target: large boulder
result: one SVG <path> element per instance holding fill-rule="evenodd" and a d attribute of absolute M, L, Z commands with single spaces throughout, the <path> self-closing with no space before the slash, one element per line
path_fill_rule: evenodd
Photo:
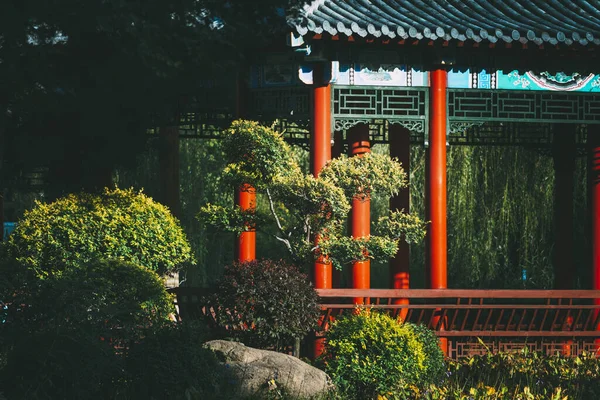
<path fill-rule="evenodd" d="M 292 356 L 268 350 L 263 350 L 247 347 L 243 343 L 221 340 L 208 341 L 204 346 L 214 351 L 222 362 L 231 372 L 236 385 L 236 389 L 238 397 L 252 396 L 258 392 L 272 390 L 278 388 L 283 390 L 289 396 L 300 398 L 318 398 L 331 389 L 331 381 L 326 373 Z"/>

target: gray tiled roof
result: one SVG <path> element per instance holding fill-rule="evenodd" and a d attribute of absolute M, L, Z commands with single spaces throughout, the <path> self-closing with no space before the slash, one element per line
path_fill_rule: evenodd
<path fill-rule="evenodd" d="M 600 45 L 600 0 L 315 0 L 305 5 L 300 18 L 292 24 L 300 35 L 317 34 L 343 35 L 366 38 L 401 39 L 409 38 L 445 41 L 465 41 L 499 43 L 519 42 L 523 43 L 595 46 Z"/>

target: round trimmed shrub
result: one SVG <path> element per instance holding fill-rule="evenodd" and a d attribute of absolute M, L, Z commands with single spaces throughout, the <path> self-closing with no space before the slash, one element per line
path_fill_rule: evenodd
<path fill-rule="evenodd" d="M 217 324 L 224 329 L 226 334 L 235 338 L 250 346 L 265 348 L 272 347 L 279 350 L 294 344 L 295 339 L 301 339 L 316 326 L 319 315 L 318 296 L 306 275 L 302 273 L 295 267 L 281 260 L 277 261 L 265 259 L 239 263 L 225 267 L 224 275 L 218 283 L 216 292 L 211 301 L 217 312 Z"/>
<path fill-rule="evenodd" d="M 439 373 L 437 363 L 443 363 L 443 356 L 439 348 L 435 350 L 430 344 L 422 341 L 425 336 L 423 329 L 411 324 L 401 322 L 384 313 L 380 313 L 367 308 L 360 308 L 352 315 L 344 316 L 334 322 L 326 333 L 325 352 L 322 358 L 326 371 L 341 391 L 347 398 L 364 399 L 373 398 L 379 395 L 385 396 L 391 393 L 408 393 L 412 386 L 418 387 L 431 383 L 431 377 Z"/>
<path fill-rule="evenodd" d="M 191 249 L 185 235 L 178 222 L 170 213 L 168 209 L 140 192 L 136 192 L 132 189 L 123 190 L 117 188 L 113 190 L 107 189 L 100 195 L 82 194 L 70 194 L 49 204 L 38 202 L 33 209 L 26 212 L 9 238 L 7 245 L 7 255 L 34 271 L 40 278 L 59 273 L 70 267 L 83 265 L 95 259 L 107 259 L 114 258 L 132 262 L 162 274 L 173 270 L 183 263 L 191 260 Z"/>

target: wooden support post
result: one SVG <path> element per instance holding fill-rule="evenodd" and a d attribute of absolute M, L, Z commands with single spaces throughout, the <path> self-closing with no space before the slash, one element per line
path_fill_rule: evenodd
<path fill-rule="evenodd" d="M 446 168 L 447 78 L 447 71 L 443 69 L 438 69 L 430 72 L 430 119 L 429 134 L 430 144 L 427 150 L 428 155 L 427 176 L 428 195 L 427 202 L 426 217 L 430 222 L 428 226 L 428 247 L 427 251 L 428 287 L 432 289 L 447 289 L 447 220 L 446 209 L 447 205 Z M 448 351 L 448 345 L 447 338 L 440 337 L 440 346 L 446 355 Z"/>
<path fill-rule="evenodd" d="M 325 69 L 330 64 L 315 64 L 313 71 L 313 112 L 312 116 L 313 130 L 311 136 L 311 169 L 314 176 L 318 176 L 321 170 L 331 158 L 331 89 L 330 85 L 325 78 Z M 317 258 L 314 264 L 313 276 L 315 289 L 332 289 L 332 265 L 330 261 L 321 256 Z M 315 358 L 321 355 L 324 349 L 324 338 L 319 338 L 314 340 L 313 354 Z M 315 240 L 315 244 L 318 244 L 318 236 Z"/>
<path fill-rule="evenodd" d="M 589 158 L 589 182 L 590 204 L 592 220 L 592 239 L 591 243 L 592 251 L 592 285 L 591 289 L 596 290 L 600 290 L 600 130 L 600 126 L 590 124 L 588 127 L 588 137 L 587 135 Z M 600 299 L 594 299 L 594 305 L 600 305 Z M 597 320 L 598 310 L 595 310 L 594 320 Z M 600 349 L 600 341 L 596 340 L 597 349 Z M 595 328 L 600 331 L 600 325 Z"/>
<path fill-rule="evenodd" d="M 351 222 L 351 235 L 355 238 L 361 238 L 370 236 L 370 194 L 355 197 L 352 201 Z M 371 151 L 370 146 L 368 125 L 360 124 L 348 130 L 349 154 L 352 156 L 360 156 Z M 370 260 L 354 262 L 352 266 L 352 287 L 356 289 L 370 289 Z M 369 303 L 364 298 L 354 298 L 355 304 L 362 304 Z"/>
<path fill-rule="evenodd" d="M 311 156 L 312 172 L 315 177 L 318 176 L 320 171 L 331 158 L 331 96 L 330 85 L 325 82 L 324 71 L 325 65 L 321 64 L 317 64 L 314 68 L 313 73 L 313 96 L 314 100 L 313 109 L 313 132 L 311 136 Z M 314 269 L 314 280 L 315 288 L 322 289 L 332 288 L 332 267 L 331 263 L 321 257 L 315 262 Z"/>
<path fill-rule="evenodd" d="M 410 273 L 409 269 L 410 253 L 410 245 L 405 241 L 400 241 L 396 255 L 390 261 L 390 275 L 391 287 L 395 289 L 410 289 Z M 394 124 L 389 124 L 389 131 L 390 156 L 397 159 L 401 163 L 406 175 L 408 182 L 410 171 L 410 131 L 402 126 Z M 390 199 L 390 211 L 396 211 L 403 210 L 410 213 L 410 194 L 409 187 L 403 189 L 395 196 Z M 405 320 L 409 309 L 404 309 L 399 312 L 399 318 Z M 408 299 L 395 299 L 394 304 L 409 304 Z"/>
<path fill-rule="evenodd" d="M 574 172 L 576 151 L 575 144 L 575 125 L 557 124 L 554 129 L 553 156 L 555 176 L 554 197 L 554 227 L 555 235 L 554 258 L 554 289 L 573 289 L 574 281 L 573 247 L 573 200 Z"/>

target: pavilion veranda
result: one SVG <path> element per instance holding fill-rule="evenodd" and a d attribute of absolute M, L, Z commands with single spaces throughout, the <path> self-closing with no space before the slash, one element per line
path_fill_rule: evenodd
<path fill-rule="evenodd" d="M 561 352 L 573 355 L 596 349 L 595 340 L 600 337 L 600 179 L 600 71 L 598 53 L 600 42 L 600 2 L 579 0 L 490 2 L 486 0 L 420 2 L 404 0 L 317 0 L 306 4 L 297 16 L 289 17 L 289 34 L 274 41 L 272 48 L 251 56 L 253 62 L 234 84 L 216 80 L 181 113 L 179 126 L 161 128 L 168 147 L 175 151 L 179 138 L 192 137 L 210 138 L 237 117 L 261 121 L 283 132 L 286 140 L 310 148 L 312 173 L 316 176 L 328 160 L 344 152 L 355 156 L 369 151 L 374 143 L 389 143 L 390 154 L 409 168 L 411 147 L 422 146 L 426 151 L 425 218 L 429 222 L 426 240 L 426 289 L 410 289 L 408 245 L 402 246 L 390 265 L 390 289 L 371 289 L 369 261 L 353 264 L 351 288 L 339 288 L 331 265 L 321 259 L 314 263 L 313 281 L 323 300 L 322 329 L 335 315 L 352 309 L 357 300 L 390 310 L 410 321 L 426 323 L 436 331 L 447 354 L 454 358 L 491 350 L 507 350 L 525 346 L 550 353 Z M 447 272 L 446 157 L 448 146 L 528 146 L 553 158 L 555 174 L 555 217 L 554 270 L 554 290 L 472 290 L 448 289 Z M 574 290 L 573 242 L 573 176 L 576 157 L 588 157 L 592 249 L 590 290 Z M 351 230 L 354 237 L 369 236 L 370 202 L 353 202 Z M 256 233 L 248 230 L 235 241 L 238 260 L 254 260 Z M 256 206 L 256 193 L 250 186 L 239 187 L 235 200 L 243 209 Z M 408 190 L 391 199 L 391 208 L 410 209 Z M 167 158 L 166 168 L 176 168 L 176 157 Z M 180 305 L 191 299 L 181 294 Z"/>

